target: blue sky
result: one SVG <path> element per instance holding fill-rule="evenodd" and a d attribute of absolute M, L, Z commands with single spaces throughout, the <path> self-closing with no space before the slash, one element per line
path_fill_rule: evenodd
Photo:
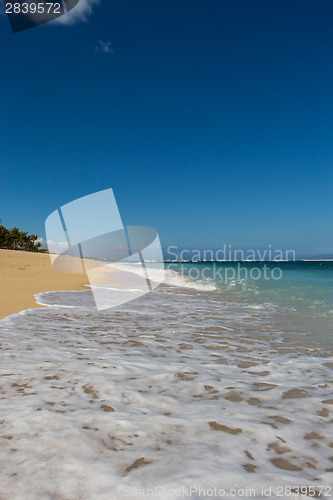
<path fill-rule="evenodd" d="M 77 198 L 102 189 L 113 188 L 124 223 L 130 225 L 147 225 L 157 229 L 163 245 L 197 248 L 218 248 L 227 243 L 240 248 L 292 248 L 303 254 L 333 253 L 333 29 L 333 5 L 331 0 L 209 0 L 102 0 L 93 4 L 83 23 L 79 10 L 90 2 L 84 0 L 76 9 L 76 19 L 12 34 L 7 17 L 0 17 L 1 69 L 0 179 L 1 183 L 0 216 L 6 226 L 17 226 L 44 237 L 44 220 L 56 208 Z"/>

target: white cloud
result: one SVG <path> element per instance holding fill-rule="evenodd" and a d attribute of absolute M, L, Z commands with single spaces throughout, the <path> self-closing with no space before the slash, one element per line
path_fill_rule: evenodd
<path fill-rule="evenodd" d="M 42 238 L 38 239 L 42 245 L 42 248 L 47 249 L 51 252 L 55 253 L 56 254 L 61 254 L 67 250 L 68 250 L 69 246 L 67 242 L 48 240 L 46 240 Z"/>
<path fill-rule="evenodd" d="M 53 21 L 53 23 L 61 24 L 66 25 L 70 25 L 75 24 L 79 22 L 87 22 L 89 17 L 92 13 L 94 6 L 100 2 L 100 0 L 80 0 L 78 4 L 71 10 L 64 15 L 60 17 Z"/>
<path fill-rule="evenodd" d="M 113 53 L 114 53 L 114 50 L 111 45 L 111 42 L 109 41 L 106 42 L 98 41 L 96 46 L 95 49 L 96 52 Z"/>

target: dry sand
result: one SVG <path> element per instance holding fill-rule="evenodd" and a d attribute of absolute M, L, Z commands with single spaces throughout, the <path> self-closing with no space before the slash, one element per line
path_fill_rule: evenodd
<path fill-rule="evenodd" d="M 84 286 L 90 283 L 86 274 L 70 274 L 57 272 L 52 267 L 49 254 L 35 253 L 0 249 L 0 319 L 23 310 L 31 308 L 44 307 L 36 303 L 34 295 L 42 292 L 60 290 L 79 290 L 88 289 Z"/>

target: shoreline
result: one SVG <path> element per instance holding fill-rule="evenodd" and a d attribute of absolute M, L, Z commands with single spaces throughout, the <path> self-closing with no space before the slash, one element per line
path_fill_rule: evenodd
<path fill-rule="evenodd" d="M 76 274 L 56 272 L 52 266 L 49 254 L 0 249 L 0 320 L 12 315 L 31 308 L 41 308 L 48 307 L 37 303 L 35 295 L 43 292 L 60 291 L 77 291 L 86 290 L 89 283 L 88 277 L 86 273 Z"/>

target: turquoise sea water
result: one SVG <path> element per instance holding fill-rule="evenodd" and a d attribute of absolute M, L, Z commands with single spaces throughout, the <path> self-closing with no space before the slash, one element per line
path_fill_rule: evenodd
<path fill-rule="evenodd" d="M 314 341 L 333 345 L 333 261 L 296 261 L 294 262 L 210 262 L 188 263 L 168 263 L 166 266 L 169 271 L 175 271 L 187 279 L 202 284 L 207 287 L 207 294 L 214 293 L 218 295 L 221 301 L 237 301 L 241 304 L 245 302 L 261 308 L 271 306 L 275 311 L 275 321 L 281 323 L 281 329 L 285 329 L 286 334 L 291 332 L 301 334 Z"/>

